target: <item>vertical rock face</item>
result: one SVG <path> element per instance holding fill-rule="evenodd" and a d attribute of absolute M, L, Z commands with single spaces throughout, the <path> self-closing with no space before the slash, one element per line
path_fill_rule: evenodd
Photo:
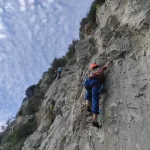
<path fill-rule="evenodd" d="M 44 98 L 37 116 L 38 124 L 38 128 L 25 142 L 22 150 L 100 150 L 150 150 L 150 77 L 150 17 L 150 0 L 106 0 L 105 4 L 98 9 L 97 16 L 98 27 L 93 35 L 81 41 L 76 44 L 76 55 L 75 55 L 77 63 L 73 65 L 65 67 L 60 80 L 55 80 L 46 92 Z M 83 105 L 85 91 L 83 87 L 83 80 L 88 70 L 88 67 L 90 63 L 95 61 L 101 63 L 106 62 L 108 58 L 110 59 L 114 59 L 112 66 L 106 75 L 106 84 L 105 84 L 107 91 L 104 96 L 105 100 L 104 111 L 104 126 L 100 129 L 94 128 L 91 124 L 87 122 L 85 109 Z M 49 108 L 53 100 L 55 104 L 53 112 L 49 116 Z M 44 80 L 41 80 L 41 88 L 44 88 Z"/>

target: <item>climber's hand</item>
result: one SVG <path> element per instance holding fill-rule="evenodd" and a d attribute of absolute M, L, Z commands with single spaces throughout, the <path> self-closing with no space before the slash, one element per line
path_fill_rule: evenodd
<path fill-rule="evenodd" d="M 112 64 L 112 60 L 108 61 L 110 62 L 107 62 L 105 66 L 108 67 Z"/>
<path fill-rule="evenodd" d="M 110 62 L 111 64 L 113 61 L 113 59 L 111 59 Z"/>

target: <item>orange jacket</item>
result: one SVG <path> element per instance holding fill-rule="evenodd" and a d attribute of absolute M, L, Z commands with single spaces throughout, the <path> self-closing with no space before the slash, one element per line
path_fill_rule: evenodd
<path fill-rule="evenodd" d="M 104 74 L 104 71 L 107 70 L 108 67 L 107 66 L 103 66 L 103 67 L 95 69 L 89 73 L 91 74 L 88 76 L 90 78 L 99 77 Z"/>

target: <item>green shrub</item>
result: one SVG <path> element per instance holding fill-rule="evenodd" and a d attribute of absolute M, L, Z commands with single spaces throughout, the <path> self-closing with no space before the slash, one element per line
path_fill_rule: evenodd
<path fill-rule="evenodd" d="M 34 122 L 28 122 L 25 124 L 20 124 L 17 128 L 11 136 L 10 134 L 8 141 L 12 143 L 14 145 L 18 143 L 22 140 L 24 140 L 35 131 L 36 127 L 36 123 Z"/>
<path fill-rule="evenodd" d="M 1 143 L 1 142 L 4 136 L 4 133 L 2 131 L 0 134 L 0 145 Z"/>
<path fill-rule="evenodd" d="M 63 67 L 67 64 L 69 60 L 73 58 L 75 53 L 75 45 L 78 41 L 79 40 L 74 40 L 71 42 L 73 43 L 68 46 L 68 51 L 65 56 L 64 56 L 60 58 L 54 58 L 53 62 L 51 64 L 51 68 L 48 69 L 49 79 L 50 84 L 54 79 L 55 73 L 55 69 L 56 71 L 58 67 Z"/>
<path fill-rule="evenodd" d="M 48 72 L 49 78 L 47 82 L 48 84 L 52 84 L 53 81 L 55 76 L 55 72 L 58 68 L 59 67 L 64 67 L 67 63 L 67 61 L 66 56 L 64 56 L 60 58 L 54 58 L 53 62 L 51 64 L 51 68 L 48 69 Z"/>
<path fill-rule="evenodd" d="M 38 110 L 38 105 L 34 102 L 31 100 L 28 102 L 27 108 L 26 106 L 26 111 L 28 115 L 32 115 L 36 113 Z"/>
<path fill-rule="evenodd" d="M 93 2 L 87 15 L 87 17 L 83 18 L 80 23 L 79 37 L 80 39 L 84 39 L 84 31 L 85 33 L 84 29 L 86 24 L 90 23 L 90 26 L 87 28 L 94 29 L 96 28 L 96 14 L 97 8 L 105 2 L 105 0 L 97 0 L 93 1 Z"/>
<path fill-rule="evenodd" d="M 54 58 L 54 59 L 51 65 L 51 69 L 54 71 L 57 70 L 58 67 L 64 67 L 66 65 L 67 61 L 65 56 L 64 56 L 60 58 Z"/>
<path fill-rule="evenodd" d="M 20 125 L 16 131 L 15 130 L 14 137 L 14 142 L 16 142 L 16 143 L 20 141 L 20 139 L 26 138 L 33 133 L 36 128 L 36 124 L 33 122 L 28 122 L 28 123 Z"/>
<path fill-rule="evenodd" d="M 86 17 L 82 19 L 80 23 L 80 29 L 84 27 L 89 21 L 87 17 Z"/>
<path fill-rule="evenodd" d="M 87 17 L 86 17 L 82 19 L 80 23 L 79 36 L 80 39 L 84 39 L 84 33 L 83 35 L 84 31 L 85 25 L 88 24 L 89 21 Z"/>
<path fill-rule="evenodd" d="M 104 0 L 95 0 L 92 4 L 90 8 L 90 10 L 88 14 L 87 15 L 88 20 L 93 24 L 97 23 L 96 22 L 96 14 L 97 6 L 102 4 L 106 1 Z"/>
<path fill-rule="evenodd" d="M 11 144 L 9 143 L 5 143 L 7 144 L 0 145 L 0 150 L 13 150 L 13 148 Z"/>
<path fill-rule="evenodd" d="M 75 58 L 71 58 L 73 59 L 70 59 L 68 63 L 70 64 L 68 65 L 72 65 L 76 63 L 76 59 Z"/>
<path fill-rule="evenodd" d="M 73 43 L 68 46 L 68 51 L 65 56 L 64 56 L 60 58 L 54 58 L 54 59 L 51 64 L 51 66 L 48 70 L 48 73 L 49 77 L 47 83 L 48 84 L 52 84 L 53 80 L 54 82 L 55 72 L 58 68 L 59 67 L 63 67 L 67 65 L 65 64 L 70 64 L 70 63 L 69 63 L 72 58 L 74 57 L 75 53 L 75 45 L 78 41 L 79 40 L 74 40 L 71 42 Z M 74 61 L 75 60 L 71 61 L 71 64 L 72 64 L 76 62 Z"/>
<path fill-rule="evenodd" d="M 52 84 L 52 83 L 54 79 L 55 74 L 55 70 L 54 70 L 51 68 L 49 68 L 48 71 L 49 78 L 48 79 L 47 84 Z"/>
<path fill-rule="evenodd" d="M 66 54 L 67 59 L 70 59 L 74 57 L 75 53 L 75 45 L 78 41 L 79 40 L 74 40 L 73 39 L 72 44 L 71 43 L 68 47 L 68 52 Z"/>

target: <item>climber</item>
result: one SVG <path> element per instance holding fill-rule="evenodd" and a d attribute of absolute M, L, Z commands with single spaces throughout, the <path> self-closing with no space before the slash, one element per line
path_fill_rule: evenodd
<path fill-rule="evenodd" d="M 97 121 L 98 116 L 99 112 L 99 97 L 102 91 L 102 86 L 103 86 L 100 80 L 102 75 L 103 75 L 105 70 L 110 66 L 111 62 L 112 61 L 108 62 L 102 67 L 100 68 L 98 67 L 100 66 L 95 63 L 91 64 L 90 67 L 90 72 L 84 83 L 85 89 L 86 87 L 86 94 L 85 99 L 86 97 L 86 104 L 87 110 L 88 112 L 92 112 L 93 116 L 92 125 L 98 128 L 100 127 L 99 123 Z"/>
<path fill-rule="evenodd" d="M 60 79 L 61 75 L 62 69 L 61 67 L 58 67 L 57 74 L 58 78 L 57 76 L 57 79 Z"/>

